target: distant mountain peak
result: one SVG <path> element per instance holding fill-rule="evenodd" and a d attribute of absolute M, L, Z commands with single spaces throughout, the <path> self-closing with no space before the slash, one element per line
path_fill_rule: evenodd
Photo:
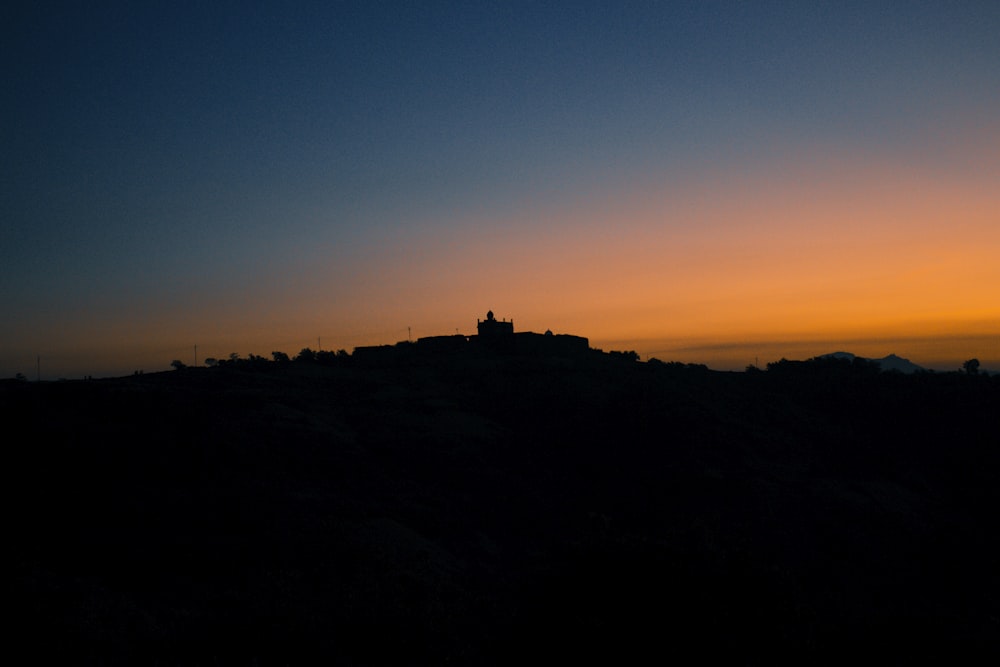
<path fill-rule="evenodd" d="M 880 367 L 883 371 L 898 371 L 904 373 L 913 373 L 925 370 L 921 367 L 913 363 L 909 360 L 898 356 L 894 354 L 890 354 L 880 359 L 874 359 L 870 360 L 879 363 Z"/>
<path fill-rule="evenodd" d="M 832 353 L 823 355 L 819 358 L 832 358 L 852 360 L 856 359 L 860 359 L 871 362 L 877 363 L 882 371 L 895 371 L 909 374 L 925 370 L 920 366 L 913 363 L 909 360 L 893 353 L 881 358 L 870 358 L 860 357 L 849 352 L 839 351 Z"/>

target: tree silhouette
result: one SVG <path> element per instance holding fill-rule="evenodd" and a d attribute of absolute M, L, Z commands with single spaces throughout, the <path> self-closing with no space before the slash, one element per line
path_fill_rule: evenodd
<path fill-rule="evenodd" d="M 186 364 L 180 360 L 176 359 L 169 364 L 175 369 L 180 370 L 186 368 Z"/>
<path fill-rule="evenodd" d="M 977 375 L 979 372 L 980 361 L 976 358 L 973 358 L 968 360 L 963 363 L 963 368 L 966 373 L 970 375 Z"/>

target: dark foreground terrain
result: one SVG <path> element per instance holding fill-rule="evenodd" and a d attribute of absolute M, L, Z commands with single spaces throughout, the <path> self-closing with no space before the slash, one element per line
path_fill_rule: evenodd
<path fill-rule="evenodd" d="M 327 658 L 339 664 L 507 664 L 532 659 L 625 659 L 651 653 L 656 662 L 724 659 L 737 663 L 931 660 L 979 650 L 997 654 L 1000 629 L 1000 378 L 955 374 L 892 375 L 845 362 L 780 363 L 760 372 L 720 373 L 678 364 L 642 363 L 597 354 L 587 359 L 446 356 L 361 368 L 351 364 L 263 363 L 84 382 L 4 384 L 1 388 L 10 520 L 6 550 L 13 558 L 10 636 L 37 661 L 53 657 L 77 664 L 304 664 Z"/>

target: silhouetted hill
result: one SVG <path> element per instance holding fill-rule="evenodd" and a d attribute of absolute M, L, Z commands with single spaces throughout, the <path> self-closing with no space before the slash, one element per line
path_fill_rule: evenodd
<path fill-rule="evenodd" d="M 782 362 L 748 373 L 719 373 L 697 366 L 600 355 L 566 356 L 445 355 L 389 358 L 369 366 L 263 362 L 86 382 L 3 384 L 0 399 L 9 433 L 28 433 L 7 446 L 12 509 L 14 637 L 33 648 L 32 656 L 81 663 L 314 663 L 318 658 L 343 664 L 507 664 L 527 656 L 561 661 L 697 655 L 749 663 L 835 661 L 840 654 L 892 659 L 953 657 L 956 651 L 996 650 L 1000 627 L 1000 540 L 995 511 L 1000 506 L 999 379 L 957 374 L 889 374 L 849 361 Z"/>

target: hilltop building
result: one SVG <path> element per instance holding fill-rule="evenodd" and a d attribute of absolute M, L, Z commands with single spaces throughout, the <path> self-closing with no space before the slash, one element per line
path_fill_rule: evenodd
<path fill-rule="evenodd" d="M 500 337 L 513 335 L 514 331 L 513 326 L 513 319 L 509 322 L 505 320 L 499 321 L 495 319 L 493 311 L 489 310 L 485 320 L 477 320 L 477 325 L 478 335 L 482 337 L 488 337 L 493 336 Z"/>
<path fill-rule="evenodd" d="M 354 356 L 358 361 L 382 363 L 417 358 L 427 355 L 477 353 L 538 356 L 575 357 L 589 353 L 589 340 L 584 337 L 561 334 L 554 335 L 549 329 L 543 334 L 531 332 L 515 332 L 513 320 L 497 320 L 491 309 L 484 320 L 477 319 L 477 335 L 456 334 L 452 335 L 421 337 L 414 343 L 402 341 L 393 345 L 355 347 Z"/>
<path fill-rule="evenodd" d="M 513 321 L 500 321 L 496 319 L 492 310 L 487 313 L 485 320 L 477 320 L 477 336 L 470 336 L 470 342 L 476 347 L 487 348 L 496 351 L 514 351 L 514 334 Z"/>
<path fill-rule="evenodd" d="M 531 332 L 514 332 L 513 320 L 497 321 L 492 310 L 487 313 L 485 320 L 477 320 L 478 335 L 469 337 L 469 343 L 492 350 L 532 356 L 575 356 L 589 352 L 589 339 L 582 337 L 562 334 L 556 336 L 549 329 L 543 334 Z"/>

